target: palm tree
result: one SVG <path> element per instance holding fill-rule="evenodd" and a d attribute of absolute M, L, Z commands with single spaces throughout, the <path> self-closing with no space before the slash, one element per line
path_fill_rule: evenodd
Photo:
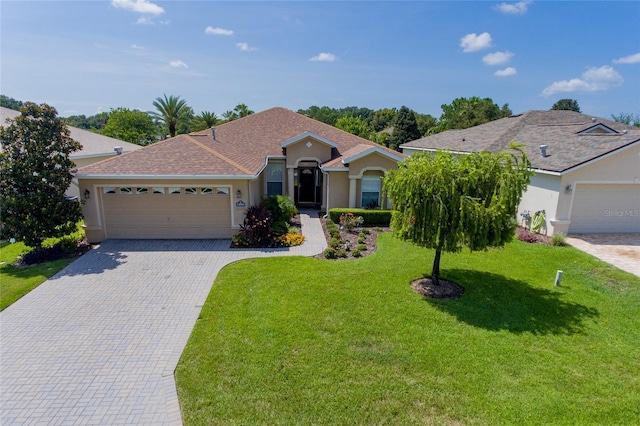
<path fill-rule="evenodd" d="M 157 113 L 151 113 L 168 128 L 170 136 L 172 137 L 176 135 L 176 129 L 179 122 L 186 118 L 185 115 L 189 113 L 192 110 L 187 106 L 186 101 L 177 96 L 172 95 L 168 97 L 165 93 L 163 98 L 159 97 L 152 103 L 158 111 Z"/>
<path fill-rule="evenodd" d="M 237 115 L 239 118 L 245 117 L 254 113 L 254 111 L 250 110 L 246 104 L 242 103 L 237 105 L 234 109 L 234 111 Z"/>
<path fill-rule="evenodd" d="M 222 114 L 223 119 L 227 120 L 228 121 L 232 121 L 240 117 L 239 116 L 235 111 L 234 111 L 228 110 L 223 113 Z"/>
<path fill-rule="evenodd" d="M 192 131 L 198 131 L 206 129 L 213 127 L 217 123 L 219 119 L 215 112 L 203 111 L 198 115 L 193 118 L 192 123 Z"/>

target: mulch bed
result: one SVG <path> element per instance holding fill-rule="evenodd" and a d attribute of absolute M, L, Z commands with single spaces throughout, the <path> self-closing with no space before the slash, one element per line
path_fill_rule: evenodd
<path fill-rule="evenodd" d="M 442 279 L 439 279 L 439 285 L 434 285 L 431 278 L 420 278 L 422 279 L 415 280 L 410 283 L 412 289 L 417 293 L 425 297 L 433 299 L 445 299 L 458 298 L 464 294 L 464 288 L 453 282 Z"/>
<path fill-rule="evenodd" d="M 345 230 L 341 232 L 342 238 L 348 245 L 350 248 L 355 249 L 360 244 L 365 244 L 367 250 L 360 250 L 360 258 L 368 256 L 376 252 L 376 241 L 379 234 L 386 232 L 390 232 L 392 228 L 386 227 L 369 227 L 365 226 L 357 229 L 351 232 Z M 326 223 L 328 219 L 322 218 L 320 219 L 323 231 L 328 245 L 331 240 L 331 237 L 327 229 Z M 364 229 L 368 230 L 369 234 L 365 236 L 365 241 L 362 243 L 358 243 L 359 233 Z M 353 259 L 355 258 L 348 253 L 347 258 L 330 259 L 333 261 L 341 261 Z M 326 259 L 323 253 L 314 256 L 315 258 Z"/>

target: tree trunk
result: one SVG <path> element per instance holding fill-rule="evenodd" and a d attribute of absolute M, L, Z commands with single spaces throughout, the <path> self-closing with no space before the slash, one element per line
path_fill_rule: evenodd
<path fill-rule="evenodd" d="M 440 285 L 439 281 L 440 273 L 440 266 L 441 250 L 436 248 L 435 255 L 432 270 L 432 276 L 431 274 L 432 283 L 435 285 Z"/>

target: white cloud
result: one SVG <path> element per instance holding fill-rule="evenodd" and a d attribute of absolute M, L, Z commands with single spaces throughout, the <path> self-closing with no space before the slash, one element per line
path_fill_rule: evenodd
<path fill-rule="evenodd" d="M 180 60 L 174 60 L 169 63 L 171 67 L 176 68 L 189 68 L 187 64 Z"/>
<path fill-rule="evenodd" d="M 139 13 L 158 15 L 164 13 L 164 9 L 157 5 L 146 0 L 112 0 L 111 4 L 115 7 L 124 9 Z"/>
<path fill-rule="evenodd" d="M 485 32 L 479 35 L 475 33 L 468 34 L 461 38 L 460 45 L 463 49 L 464 52 L 473 52 L 488 48 L 491 46 L 492 38 L 488 32 Z"/>
<path fill-rule="evenodd" d="M 618 59 L 613 60 L 613 63 L 618 64 L 629 64 L 640 63 L 640 53 L 636 53 L 636 54 L 629 55 Z"/>
<path fill-rule="evenodd" d="M 496 71 L 493 75 L 500 77 L 505 77 L 512 76 L 517 74 L 517 72 L 516 68 L 512 67 L 508 67 L 504 69 Z"/>
<path fill-rule="evenodd" d="M 545 97 L 561 92 L 575 92 L 579 91 L 586 92 L 600 91 L 605 90 L 622 85 L 624 81 L 621 75 L 610 66 L 605 65 L 599 68 L 592 67 L 588 69 L 582 74 L 581 78 L 575 78 L 568 80 L 564 80 L 553 83 L 544 89 L 542 93 Z"/>
<path fill-rule="evenodd" d="M 144 47 L 136 44 L 134 44 L 132 45 L 131 46 L 132 49 L 140 50 L 144 50 Z"/>
<path fill-rule="evenodd" d="M 241 42 L 240 43 L 236 43 L 236 46 L 242 51 L 246 51 L 246 52 L 250 51 L 254 51 L 258 49 L 257 48 L 249 46 L 247 43 Z"/>
<path fill-rule="evenodd" d="M 507 51 L 503 52 L 498 51 L 498 52 L 491 53 L 484 56 L 482 60 L 487 65 L 493 66 L 496 65 L 500 65 L 508 62 L 514 55 L 513 53 Z"/>
<path fill-rule="evenodd" d="M 205 30 L 205 33 L 208 34 L 230 36 L 234 34 L 234 30 L 229 30 L 217 27 L 208 26 Z"/>
<path fill-rule="evenodd" d="M 500 12 L 507 14 L 519 14 L 521 15 L 526 13 L 528 6 L 532 1 L 530 0 L 525 0 L 515 3 L 501 3 L 493 7 Z"/>
<path fill-rule="evenodd" d="M 320 54 L 309 59 L 309 61 L 329 62 L 333 62 L 337 60 L 338 59 L 334 54 L 328 53 L 320 53 Z"/>
<path fill-rule="evenodd" d="M 136 24 L 141 25 L 152 25 L 154 24 L 153 20 L 149 17 L 140 17 L 136 22 Z"/>

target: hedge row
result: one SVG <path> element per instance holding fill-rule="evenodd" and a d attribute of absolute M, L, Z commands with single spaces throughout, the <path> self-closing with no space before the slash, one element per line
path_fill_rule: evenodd
<path fill-rule="evenodd" d="M 367 209 L 359 208 L 333 208 L 329 210 L 329 217 L 334 223 L 339 223 L 341 214 L 351 213 L 356 216 L 361 216 L 364 221 L 363 225 L 368 226 L 383 226 L 388 227 L 390 223 L 392 211 L 390 210 Z"/>

